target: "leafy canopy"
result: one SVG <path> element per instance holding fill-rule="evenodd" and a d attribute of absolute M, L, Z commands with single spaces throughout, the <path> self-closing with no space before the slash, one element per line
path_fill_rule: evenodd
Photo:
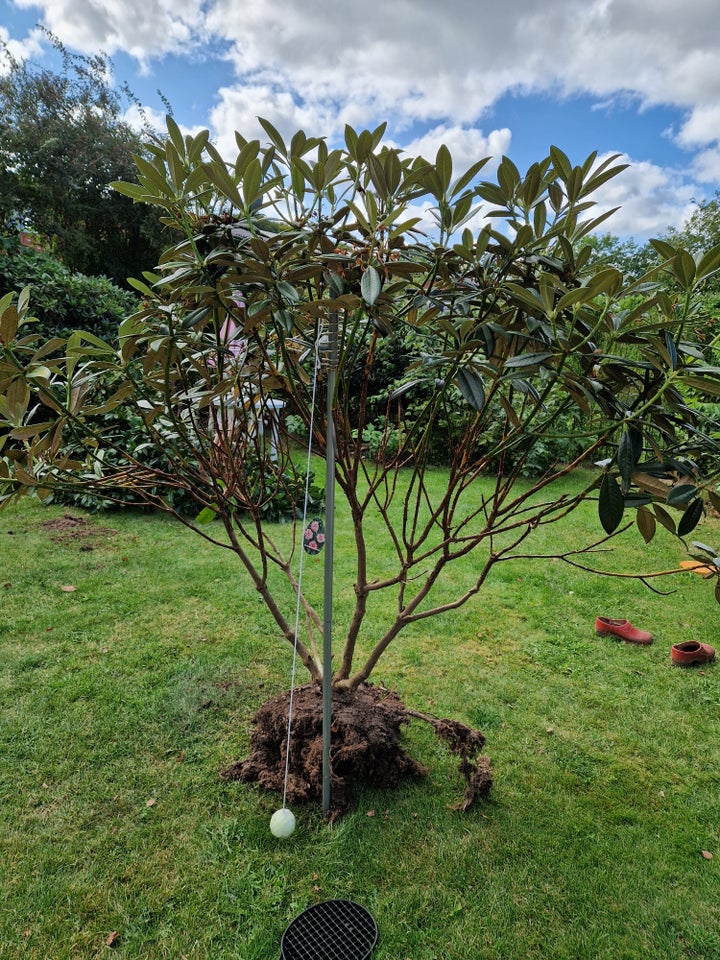
<path fill-rule="evenodd" d="M 39 344 L 32 334 L 27 293 L 0 303 L 0 479 L 6 504 L 29 490 L 78 489 L 103 497 L 111 483 L 172 511 L 171 491 L 181 488 L 197 503 L 197 518 L 179 517 L 202 535 L 235 552 L 286 640 L 293 642 L 297 581 L 293 565 L 303 537 L 298 518 L 283 532 L 264 522 L 263 510 L 280 489 L 295 497 L 305 468 L 288 425 L 301 423 L 321 456 L 335 437 L 334 473 L 342 508 L 352 520 L 357 562 L 333 678 L 337 686 L 355 687 L 370 675 L 382 654 L 406 627 L 470 601 L 498 562 L 542 556 L 531 548 L 537 526 L 562 520 L 586 498 L 597 497 L 602 528 L 597 541 L 558 556 L 589 570 L 591 553 L 634 517 L 645 541 L 662 525 L 685 538 L 699 522 L 718 470 L 716 430 L 698 400 L 720 396 L 720 370 L 711 362 L 713 344 L 692 340 L 704 304 L 698 293 L 720 267 L 720 247 L 695 256 L 667 242 L 658 242 L 659 266 L 630 281 L 582 243 L 610 214 L 594 210 L 593 192 L 623 169 L 612 157 L 599 164 L 595 153 L 577 166 L 557 147 L 523 174 L 505 157 L 494 180 L 480 180 L 485 159 L 458 173 L 445 146 L 430 159 L 383 146 L 384 126 L 359 132 L 347 127 L 342 148 L 298 130 L 288 142 L 265 120 L 266 144 L 237 135 L 237 155 L 227 163 L 204 133 L 185 137 L 170 117 L 167 138 L 137 157 L 137 181 L 116 182 L 115 189 L 138 204 L 152 204 L 180 239 L 134 285 L 144 297 L 144 307 L 122 323 L 116 344 L 77 331 L 65 343 Z M 369 387 L 380 341 L 409 335 L 415 345 L 403 384 L 388 393 L 374 458 L 367 457 Z M 148 446 L 163 450 L 163 466 L 149 466 L 137 450 L 117 450 L 102 429 L 102 417 L 119 405 L 133 408 L 144 426 Z M 442 490 L 425 482 L 437 424 L 451 406 L 459 422 Z M 526 483 L 520 478 L 535 449 L 567 431 L 579 452 Z M 301 594 L 305 630 L 297 648 L 313 678 L 323 673 L 317 640 L 323 624 L 310 594 Z M 576 493 L 558 493 L 556 482 L 580 464 L 603 456 L 606 468 Z M 476 561 L 471 579 L 452 577 L 453 563 L 473 552 Z M 84 458 L 68 454 L 68 437 L 84 440 Z M 424 234 L 426 208 L 434 218 L 434 230 Z"/>
<path fill-rule="evenodd" d="M 161 248 L 159 220 L 153 208 L 133 206 L 125 197 L 110 189 L 110 181 L 135 177 L 134 154 L 142 151 L 142 137 L 122 119 L 123 99 L 110 85 L 112 62 L 102 54 L 86 57 L 69 53 L 55 37 L 47 35 L 61 56 L 62 68 L 59 72 L 15 60 L 6 45 L 0 43 L 0 56 L 4 69 L 0 70 L 0 232 L 16 232 L 18 226 L 30 228 L 72 270 L 92 275 L 104 275 L 125 286 L 128 277 L 155 263 Z"/>

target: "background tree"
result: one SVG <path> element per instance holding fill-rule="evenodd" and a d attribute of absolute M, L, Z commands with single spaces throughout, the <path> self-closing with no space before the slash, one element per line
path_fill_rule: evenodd
<path fill-rule="evenodd" d="M 621 271 L 627 280 L 632 279 L 636 280 L 660 264 L 662 259 L 650 243 L 640 243 L 631 238 L 623 240 L 610 233 L 604 233 L 599 235 L 587 236 L 581 242 L 582 246 L 588 245 L 592 247 L 597 258 Z M 704 250 L 716 244 L 712 243 L 700 247 Z"/>
<path fill-rule="evenodd" d="M 720 266 L 720 248 L 697 258 L 664 242 L 657 282 L 630 280 L 579 245 L 607 216 L 588 217 L 594 191 L 622 169 L 611 159 L 598 167 L 595 154 L 576 166 L 557 148 L 522 175 L 505 157 L 494 181 L 477 182 L 485 159 L 458 174 L 444 145 L 430 161 L 381 146 L 384 127 L 359 133 L 347 127 L 344 148 L 330 150 L 323 140 L 297 132 L 288 143 L 265 121 L 268 145 L 237 135 L 238 155 L 226 164 L 204 134 L 185 138 L 170 118 L 167 141 L 138 162 L 139 183 L 116 184 L 127 197 L 158 206 L 183 237 L 162 256 L 161 270 L 135 282 L 145 297 L 145 307 L 121 325 L 118 346 L 79 332 L 69 337 L 61 357 L 51 357 L 26 328 L 27 295 L 0 303 L 0 478 L 6 505 L 29 490 L 78 489 L 100 498 L 119 485 L 141 500 L 173 512 L 171 493 L 180 488 L 196 502 L 197 517 L 178 516 L 205 538 L 234 553 L 262 598 L 282 640 L 294 644 L 313 681 L 295 703 L 305 719 L 293 732 L 290 796 L 318 796 L 322 619 L 316 585 L 301 589 L 296 562 L 306 540 L 298 517 L 282 528 L 265 522 L 264 510 L 280 491 L 296 501 L 306 462 L 283 424 L 273 445 L 258 425 L 273 400 L 304 425 L 321 457 L 334 436 L 338 514 L 349 521 L 357 562 L 340 611 L 332 680 L 336 697 L 334 799 L 341 804 L 343 776 L 383 776 L 392 783 L 409 763 L 398 747 L 398 726 L 408 716 L 397 699 L 367 683 L 386 650 L 411 626 L 466 604 L 478 594 L 498 563 L 550 556 L 532 543 L 537 529 L 565 519 L 586 499 L 597 498 L 602 529 L 596 541 L 557 555 L 558 559 L 592 570 L 594 551 L 635 519 L 645 541 L 661 525 L 686 538 L 699 521 L 719 463 L 713 425 L 693 399 L 720 396 L 720 372 L 690 338 L 703 304 L 697 293 Z M 379 344 L 411 334 L 417 344 L 405 382 L 385 398 L 381 437 L 374 458 L 367 457 L 370 392 Z M 288 704 L 275 700 L 259 714 L 253 754 L 239 772 L 269 785 L 282 785 Z M 133 450 L 116 449 L 101 425 L 108 411 L 120 406 L 134 410 L 150 445 L 164 452 L 163 466 L 141 464 Z M 490 783 L 485 763 L 472 764 L 484 740 L 479 733 L 432 721 L 463 757 L 470 801 Z M 457 433 L 441 484 L 429 480 L 436 428 L 452 407 Z M 520 478 L 539 444 L 572 440 L 574 454 L 527 481 Z M 569 487 L 558 483 L 579 466 L 609 453 L 606 468 Z M 464 226 L 481 200 L 494 206 L 492 223 L 475 234 Z M 437 228 L 430 239 L 420 231 L 419 201 L 433 204 Z M 472 575 L 455 578 L 453 570 L 472 554 Z M 452 652 L 450 636 L 438 639 L 438 659 Z M 422 399 L 409 418 L 406 404 L 417 390 Z M 674 289 L 666 291 L 661 275 L 672 275 Z M 296 635 L 295 610 L 304 615 Z M 371 401 L 377 430 L 377 395 Z"/>
<path fill-rule="evenodd" d="M 720 193 L 716 192 L 712 198 L 699 202 L 694 211 L 684 226 L 678 230 L 669 231 L 667 240 L 679 242 L 694 253 L 720 243 Z"/>
<path fill-rule="evenodd" d="M 134 153 L 142 150 L 142 138 L 122 118 L 122 97 L 110 86 L 111 62 L 102 53 L 91 58 L 67 52 L 55 38 L 49 37 L 62 59 L 61 73 L 14 60 L 7 47 L 1 49 L 5 70 L 0 76 L 0 230 L 14 232 L 23 225 L 42 235 L 49 247 L 71 270 L 93 275 L 105 275 L 120 284 L 156 262 L 161 248 L 161 225 L 156 210 L 135 204 L 109 187 L 113 180 L 135 178 Z"/>

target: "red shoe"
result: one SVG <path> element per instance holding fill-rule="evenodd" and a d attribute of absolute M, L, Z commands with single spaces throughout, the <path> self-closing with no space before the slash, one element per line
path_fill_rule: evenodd
<path fill-rule="evenodd" d="M 705 664 L 714 661 L 715 657 L 715 651 L 713 647 L 708 644 L 701 643 L 697 641 L 685 641 L 672 646 L 671 651 L 671 656 L 672 662 L 676 665 L 688 667 L 691 666 Z"/>
<path fill-rule="evenodd" d="M 614 636 L 627 642 L 644 645 L 650 645 L 653 641 L 653 637 L 651 633 L 637 629 L 626 619 L 614 619 L 603 617 L 597 617 L 595 623 L 595 633 L 601 636 Z"/>

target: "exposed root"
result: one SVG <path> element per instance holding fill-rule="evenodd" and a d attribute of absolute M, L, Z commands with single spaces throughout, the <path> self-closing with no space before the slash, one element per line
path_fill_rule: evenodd
<path fill-rule="evenodd" d="M 441 720 L 406 709 L 395 692 L 364 683 L 354 691 L 333 691 L 331 734 L 331 818 L 336 818 L 355 806 L 354 791 L 359 786 L 396 788 L 403 778 L 425 776 L 428 770 L 404 752 L 400 744 L 402 726 L 414 717 L 430 723 L 439 737 L 448 743 L 450 750 L 461 758 L 460 770 L 466 781 L 465 797 L 455 808 L 467 810 L 478 797 L 486 797 L 493 782 L 488 757 L 478 755 L 486 742 L 483 734 L 454 720 Z M 322 801 L 322 691 L 318 684 L 311 683 L 295 688 L 287 787 L 287 802 Z M 282 793 L 284 787 L 289 699 L 289 691 L 268 700 L 259 708 L 253 720 L 250 756 L 221 770 L 223 778 L 257 783 L 270 790 Z"/>
<path fill-rule="evenodd" d="M 451 809 L 468 810 L 477 799 L 487 797 L 493 784 L 492 773 L 489 758 L 480 754 L 487 740 L 481 732 L 453 719 L 439 719 L 427 714 L 408 710 L 408 716 L 422 720 L 430 724 L 439 738 L 447 743 L 449 750 L 460 758 L 459 771 L 465 779 L 466 787 L 463 800 L 454 805 Z"/>

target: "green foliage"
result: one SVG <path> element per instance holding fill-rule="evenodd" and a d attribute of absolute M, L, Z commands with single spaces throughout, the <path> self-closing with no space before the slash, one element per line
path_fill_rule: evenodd
<path fill-rule="evenodd" d="M 669 231 L 666 239 L 672 242 L 685 247 L 693 254 L 697 254 L 720 244 L 720 193 L 716 192 L 712 198 L 699 202 L 687 222 L 681 229 Z"/>
<path fill-rule="evenodd" d="M 33 307 L 38 321 L 37 332 L 46 339 L 68 336 L 73 329 L 85 329 L 105 340 L 116 336 L 119 325 L 139 307 L 139 299 L 137 295 L 118 287 L 105 277 L 94 277 L 72 272 L 51 254 L 22 245 L 16 236 L 0 237 L 0 294 L 28 287 L 32 287 Z"/>
<path fill-rule="evenodd" d="M 107 277 L 125 286 L 127 278 L 156 263 L 161 249 L 161 223 L 153 208 L 134 205 L 125 197 L 109 190 L 111 180 L 134 177 L 134 154 L 142 152 L 142 137 L 123 120 L 124 98 L 111 87 L 112 63 L 103 53 L 90 57 L 69 53 L 55 37 L 48 37 L 63 59 L 60 73 L 25 62 L 16 61 L 5 44 L 0 44 L 0 222 L 0 229 L 7 231 L 20 224 L 39 233 L 70 270 Z"/>
<path fill-rule="evenodd" d="M 650 243 L 639 243 L 633 239 L 621 240 L 608 232 L 601 235 L 586 236 L 581 242 L 581 248 L 587 246 L 591 248 L 596 256 L 609 266 L 619 269 L 629 279 L 637 280 L 654 268 L 660 265 L 661 261 L 656 251 Z"/>
<path fill-rule="evenodd" d="M 599 497 L 599 540 L 573 549 L 575 562 L 621 530 L 629 511 L 635 510 L 643 540 L 649 541 L 660 525 L 683 537 L 697 524 L 720 472 L 717 432 L 703 405 L 720 397 L 720 380 L 703 292 L 720 267 L 720 248 L 694 255 L 667 241 L 653 241 L 659 266 L 641 279 L 628 278 L 582 243 L 609 215 L 594 209 L 593 192 L 624 168 L 612 157 L 599 164 L 595 153 L 576 166 L 557 146 L 523 174 L 506 157 L 494 182 L 479 180 L 484 159 L 458 173 L 445 146 L 431 160 L 382 145 L 384 127 L 358 132 L 348 127 L 339 149 L 299 130 L 288 142 L 265 120 L 266 145 L 236 135 L 237 155 L 226 162 L 203 133 L 184 136 L 170 117 L 165 143 L 151 142 L 137 161 L 137 180 L 114 183 L 117 192 L 139 204 L 154 204 L 179 240 L 164 252 L 158 269 L 132 281 L 144 298 L 142 308 L 123 323 L 118 344 L 76 332 L 52 360 L 25 324 L 29 310 L 26 296 L 1 302 L 0 480 L 7 503 L 28 491 L 79 487 L 98 496 L 111 484 L 168 510 L 177 490 L 191 498 L 203 520 L 213 514 L 221 523 L 198 531 L 235 552 L 286 640 L 295 639 L 290 620 L 298 599 L 291 561 L 298 549 L 297 519 L 291 545 L 279 546 L 264 520 L 280 492 L 293 504 L 298 493 L 289 424 L 305 426 L 316 454 L 325 456 L 332 430 L 337 491 L 352 519 L 357 561 L 342 653 L 334 661 L 334 685 L 352 689 L 364 681 L 401 630 L 471 601 L 498 563 L 531 555 L 536 531 L 569 515 L 586 499 Z M 164 464 L 136 462 L 99 419 L 119 406 L 130 409 L 152 448 L 163 450 Z M 551 485 L 579 465 L 609 452 L 606 470 L 570 497 L 553 495 Z M 305 595 L 306 636 L 297 649 L 312 677 L 320 679 L 319 614 Z M 116 473 L 94 480 L 66 442 L 91 437 L 95 459 L 116 464 Z M 439 599 L 456 561 L 473 552 L 475 580 L 458 586 L 454 600 Z M 369 532 L 379 516 L 394 566 L 377 565 Z M 439 492 L 428 484 L 429 471 L 440 456 L 448 463 L 447 482 Z M 394 593 L 393 614 L 380 624 L 371 613 L 388 590 Z M 492 205 L 486 224 L 475 233 L 466 226 L 483 201 Z M 418 226 L 424 201 L 435 223 L 431 239 Z M 102 391 L 109 375 L 117 376 L 117 388 L 109 397 Z M 282 574 L 289 590 L 282 595 L 270 571 Z M 488 475 L 493 492 L 479 493 L 478 480 Z M 273 427 L 265 418 L 281 406 Z"/>

